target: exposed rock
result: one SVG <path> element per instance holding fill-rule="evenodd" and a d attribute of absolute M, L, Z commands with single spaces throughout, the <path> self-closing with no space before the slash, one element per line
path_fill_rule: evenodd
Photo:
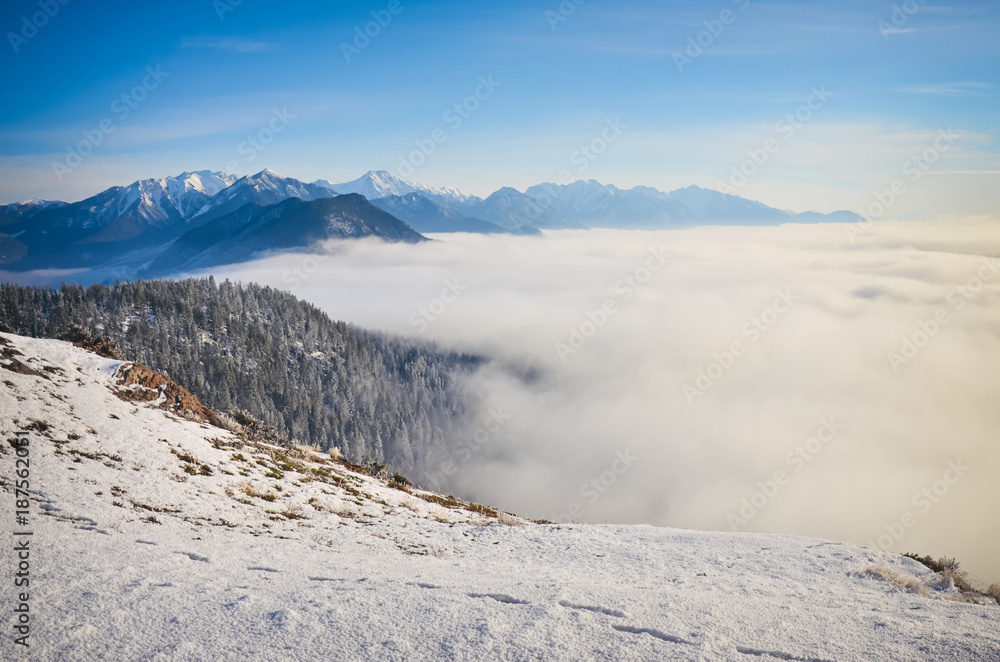
<path fill-rule="evenodd" d="M 201 403 L 198 398 L 182 387 L 159 373 L 144 365 L 136 363 L 127 363 L 120 367 L 116 376 L 121 387 L 115 391 L 119 398 L 128 401 L 152 402 L 162 399 L 161 407 L 192 420 L 213 422 L 217 415 Z"/>

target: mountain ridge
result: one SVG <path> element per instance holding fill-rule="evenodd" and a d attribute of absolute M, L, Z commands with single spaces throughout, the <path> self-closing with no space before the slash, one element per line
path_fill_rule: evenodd
<path fill-rule="evenodd" d="M 138 273 L 143 278 L 160 277 L 221 265 L 248 261 L 267 252 L 311 247 L 325 240 L 375 237 L 391 243 L 417 243 L 428 240 L 399 219 L 371 204 L 360 194 L 348 194 L 330 198 L 322 198 L 306 201 L 294 196 L 270 205 L 248 202 L 237 209 L 191 229 L 179 237 L 148 266 Z"/>
<path fill-rule="evenodd" d="M 539 228 L 548 230 L 600 228 L 654 230 L 706 225 L 772 225 L 786 223 L 854 222 L 859 218 L 847 210 L 824 215 L 817 212 L 791 213 L 744 198 L 694 186 L 666 193 L 644 185 L 625 190 L 590 179 L 564 184 L 542 183 L 522 191 L 504 186 L 483 200 L 450 187 L 436 188 L 396 177 L 387 171 L 371 171 L 351 182 L 332 184 L 325 180 L 308 183 L 267 170 L 236 179 L 222 172 L 192 171 L 174 177 L 140 180 L 123 187 L 113 187 L 78 202 L 30 200 L 0 207 L 0 265 L 18 272 L 47 269 L 104 269 L 104 278 L 129 278 L 158 258 L 165 264 L 170 246 L 191 230 L 232 214 L 250 203 L 261 209 L 295 198 L 308 203 L 358 194 L 372 204 L 366 221 L 376 225 L 376 212 L 400 215 L 429 232 L 537 235 Z M 302 242 L 290 242 L 277 231 L 270 233 L 274 250 L 309 247 Z M 232 260 L 251 253 L 236 251 L 230 237 L 218 236 L 229 245 Z M 255 254 L 270 248 L 257 242 Z M 342 232 L 343 237 L 362 235 Z"/>

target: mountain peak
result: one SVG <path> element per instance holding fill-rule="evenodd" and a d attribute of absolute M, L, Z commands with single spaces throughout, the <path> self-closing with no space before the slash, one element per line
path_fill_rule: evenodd
<path fill-rule="evenodd" d="M 370 170 L 356 180 L 339 184 L 324 183 L 340 193 L 358 193 L 371 200 L 394 196 L 402 196 L 416 192 L 447 208 L 463 207 L 481 201 L 477 197 L 466 194 L 454 188 L 449 187 L 437 188 L 401 178 L 386 170 Z"/>

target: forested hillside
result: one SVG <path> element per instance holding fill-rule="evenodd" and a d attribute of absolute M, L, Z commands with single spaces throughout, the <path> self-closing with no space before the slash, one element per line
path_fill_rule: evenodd
<path fill-rule="evenodd" d="M 293 440 L 326 449 L 337 447 L 353 462 L 377 461 L 419 478 L 427 465 L 421 460 L 446 451 L 450 440 L 460 439 L 475 411 L 462 379 L 483 364 L 482 358 L 442 351 L 430 344 L 367 331 L 330 319 L 323 311 L 286 293 L 252 284 L 217 283 L 211 279 L 122 283 L 110 286 L 63 285 L 60 290 L 0 284 L 0 318 L 17 333 L 36 337 L 63 338 L 76 324 L 97 337 L 106 336 L 120 344 L 126 359 L 147 364 L 190 390 L 208 406 L 221 412 L 244 410 Z"/>

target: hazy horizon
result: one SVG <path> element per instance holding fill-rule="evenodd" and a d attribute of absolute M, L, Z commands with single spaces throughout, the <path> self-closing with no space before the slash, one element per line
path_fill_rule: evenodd
<path fill-rule="evenodd" d="M 891 2 L 765 2 L 733 0 L 713 6 L 636 0 L 608 5 L 593 2 L 474 4 L 453 2 L 299 3 L 275 10 L 268 4 L 184 0 L 165 12 L 132 3 L 105 3 L 98 12 L 71 2 L 36 20 L 37 3 L 21 0 L 8 6 L 3 22 L 8 43 L 0 80 L 13 102 L 0 109 L 0 204 L 31 198 L 78 200 L 115 185 L 199 168 L 247 174 L 266 168 L 304 180 L 350 181 L 369 169 L 381 169 L 434 186 L 452 186 L 482 197 L 502 186 L 524 187 L 558 179 L 561 172 L 626 188 L 642 184 L 667 191 L 692 184 L 712 189 L 730 185 L 742 196 L 782 209 L 826 211 L 863 209 L 898 178 L 907 188 L 884 218 L 996 218 L 1000 156 L 996 142 L 997 42 L 993 37 L 1000 7 L 965 0 L 944 6 L 916 3 L 903 10 Z M 620 136 L 600 144 L 609 121 L 623 127 Z M 941 131 L 957 136 L 945 151 L 934 147 Z"/>

